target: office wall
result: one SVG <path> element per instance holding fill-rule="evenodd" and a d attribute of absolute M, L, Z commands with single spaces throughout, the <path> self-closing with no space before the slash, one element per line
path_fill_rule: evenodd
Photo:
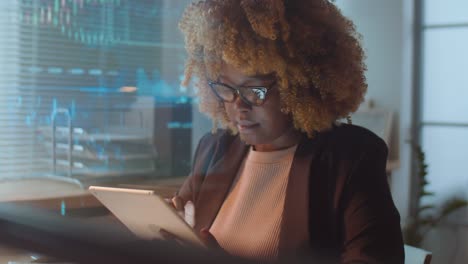
<path fill-rule="evenodd" d="M 369 85 L 368 98 L 375 100 L 377 106 L 394 111 L 396 115 L 393 132 L 394 140 L 390 144 L 391 158 L 400 158 L 400 168 L 391 174 L 391 186 L 394 200 L 402 218 L 403 227 L 408 221 L 410 192 L 410 149 L 407 140 L 411 140 L 413 126 L 412 121 L 412 110 L 414 102 L 413 93 L 413 44 L 415 35 L 413 31 L 414 21 L 414 0 L 337 0 L 338 6 L 342 9 L 343 13 L 349 17 L 355 22 L 357 29 L 363 36 L 363 43 L 367 53 L 367 59 L 368 71 L 367 76 Z M 462 219 L 466 219 L 466 212 L 460 211 L 450 217 L 461 225 L 443 225 L 430 231 L 427 235 L 422 247 L 433 252 L 433 263 L 465 263 L 468 259 L 468 229 Z"/>
<path fill-rule="evenodd" d="M 376 107 L 385 109 L 394 112 L 394 118 L 391 142 L 389 144 L 391 159 L 400 159 L 400 167 L 391 173 L 391 187 L 396 205 L 402 217 L 402 223 L 404 223 L 408 215 L 410 181 L 409 176 L 410 167 L 409 160 L 409 147 L 405 140 L 411 139 L 412 75 L 412 43 L 413 39 L 412 24 L 413 15 L 412 6 L 413 1 L 395 0 L 391 1 L 383 0 L 336 0 L 337 4 L 345 15 L 354 21 L 358 32 L 362 35 L 362 42 L 367 56 L 366 61 L 368 68 L 366 75 L 369 87 L 366 100 L 372 99 L 375 103 Z"/>

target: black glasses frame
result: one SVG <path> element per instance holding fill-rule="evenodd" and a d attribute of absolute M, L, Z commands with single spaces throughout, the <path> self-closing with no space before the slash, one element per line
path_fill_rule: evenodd
<path fill-rule="evenodd" d="M 224 83 L 218 82 L 209 81 L 208 83 L 211 89 L 216 96 L 220 101 L 225 102 L 231 103 L 235 101 L 238 95 L 242 100 L 242 101 L 251 106 L 260 106 L 264 104 L 268 91 L 274 87 L 275 82 L 267 86 L 246 86 L 234 87 Z M 261 102 L 260 104 L 254 103 L 249 101 L 243 94 L 241 89 L 257 89 L 261 91 L 262 91 L 264 98 Z M 221 97 L 216 90 L 214 86 L 215 85 L 220 85 L 225 87 L 229 89 L 233 92 L 234 96 L 232 100 L 227 100 Z"/>

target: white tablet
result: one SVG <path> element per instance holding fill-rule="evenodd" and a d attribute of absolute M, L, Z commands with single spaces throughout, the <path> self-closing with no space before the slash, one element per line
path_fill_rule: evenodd
<path fill-rule="evenodd" d="M 193 228 L 186 223 L 173 207 L 168 204 L 164 199 L 150 190 L 127 189 L 95 186 L 90 186 L 89 191 L 118 218 L 132 232 L 142 239 L 162 239 L 159 231 L 161 228 L 195 245 L 206 247 L 198 236 Z"/>

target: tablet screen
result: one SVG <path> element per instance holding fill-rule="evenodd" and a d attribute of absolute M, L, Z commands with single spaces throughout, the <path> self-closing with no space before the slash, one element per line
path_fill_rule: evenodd
<path fill-rule="evenodd" d="M 159 230 L 162 228 L 188 242 L 192 244 L 204 247 L 203 241 L 199 238 L 194 229 L 187 224 L 171 205 L 170 205 L 161 197 L 150 190 L 144 190 L 93 186 L 89 186 L 89 191 L 105 206 L 131 231 L 140 238 L 145 239 L 162 239 Z"/>

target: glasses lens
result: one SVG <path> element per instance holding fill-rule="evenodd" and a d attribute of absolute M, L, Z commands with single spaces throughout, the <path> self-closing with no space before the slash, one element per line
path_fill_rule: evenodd
<path fill-rule="evenodd" d="M 263 104 L 264 100 L 265 100 L 266 94 L 267 89 L 264 87 L 244 87 L 239 90 L 244 98 L 253 105 L 257 106 Z"/>
<path fill-rule="evenodd" d="M 211 83 L 210 85 L 215 93 L 216 93 L 218 97 L 225 101 L 230 102 L 234 100 L 235 98 L 235 91 L 232 89 L 226 86 L 221 84 Z"/>

